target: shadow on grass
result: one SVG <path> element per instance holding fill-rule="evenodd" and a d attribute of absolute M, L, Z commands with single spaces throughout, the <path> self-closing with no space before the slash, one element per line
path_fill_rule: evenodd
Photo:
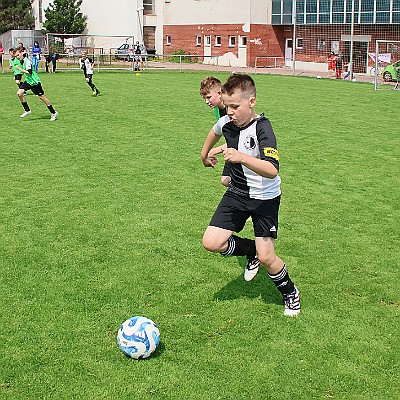
<path fill-rule="evenodd" d="M 230 282 L 224 287 L 214 294 L 214 298 L 218 300 L 232 300 L 244 297 L 253 298 L 257 298 L 261 296 L 262 299 L 265 303 L 282 305 L 282 297 L 269 277 L 264 267 L 260 266 L 258 274 L 252 281 L 248 282 L 245 281 L 242 273 L 235 279 Z M 237 259 L 242 271 L 244 270 L 247 261 L 245 257 L 237 257 Z"/>

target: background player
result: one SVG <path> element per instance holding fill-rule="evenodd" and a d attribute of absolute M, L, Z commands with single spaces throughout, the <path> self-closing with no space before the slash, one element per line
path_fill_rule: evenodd
<path fill-rule="evenodd" d="M 213 111 L 217 121 L 222 116 L 226 115 L 226 111 L 221 95 L 221 81 L 213 76 L 208 76 L 201 81 L 200 86 L 200 94 L 203 98 L 205 102 Z M 229 162 L 225 162 L 225 163 L 221 178 L 221 185 L 228 186 L 231 179 L 230 176 L 230 166 Z M 217 154 L 222 153 L 226 147 L 226 143 L 224 145 L 211 149 L 209 153 L 210 156 L 214 156 Z"/>
<path fill-rule="evenodd" d="M 16 51 L 14 48 L 10 48 L 9 51 L 10 56 L 9 63 L 9 68 L 13 70 L 15 82 L 18 87 L 20 87 L 20 85 L 22 78 L 22 72 L 18 69 L 16 68 L 18 64 L 18 66 L 22 67 L 22 65 L 20 61 L 16 56 Z"/>
<path fill-rule="evenodd" d="M 25 97 L 25 91 L 30 90 L 42 100 L 46 105 L 51 114 L 50 122 L 56 120 L 59 112 L 55 111 L 51 103 L 44 93 L 39 76 L 35 70 L 33 69 L 31 60 L 21 51 L 17 50 L 14 55 L 19 59 L 23 67 L 16 65 L 16 68 L 22 72 L 25 77 L 25 81 L 21 83 L 17 94 L 25 111 L 20 117 L 23 118 L 32 113 Z"/>
<path fill-rule="evenodd" d="M 212 166 L 216 159 L 207 155 L 223 134 L 228 147 L 224 150 L 224 159 L 231 162 L 231 182 L 212 218 L 210 223 L 203 236 L 203 245 L 206 250 L 219 253 L 224 256 L 238 256 L 257 257 L 265 267 L 270 277 L 282 295 L 285 307 L 284 316 L 297 316 L 300 312 L 300 294 L 288 274 L 286 265 L 275 253 L 275 243 L 278 227 L 278 213 L 281 196 L 279 170 L 279 156 L 276 146 L 276 139 L 269 120 L 263 116 L 255 115 L 254 108 L 256 101 L 256 89 L 253 79 L 247 75 L 234 74 L 230 76 L 222 88 L 222 99 L 227 109 L 227 115 L 219 119 L 209 133 L 202 149 L 202 158 L 204 166 Z M 237 237 L 233 233 L 242 231 L 248 216 L 252 218 L 255 240 Z"/>
<path fill-rule="evenodd" d="M 100 92 L 93 83 L 92 80 L 93 75 L 94 71 L 93 66 L 94 68 L 94 63 L 92 59 L 88 57 L 87 56 L 87 51 L 83 50 L 85 51 L 82 51 L 82 56 L 79 60 L 80 68 L 83 69 L 84 75 L 86 79 L 87 84 L 89 85 L 92 90 L 94 96 L 95 95 L 96 96 L 100 94 Z"/>

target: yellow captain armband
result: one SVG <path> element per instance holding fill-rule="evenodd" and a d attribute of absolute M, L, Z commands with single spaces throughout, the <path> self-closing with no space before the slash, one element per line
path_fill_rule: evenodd
<path fill-rule="evenodd" d="M 278 161 L 280 160 L 280 157 L 277 149 L 271 147 L 268 147 L 264 148 L 264 154 L 266 157 L 270 157 Z"/>

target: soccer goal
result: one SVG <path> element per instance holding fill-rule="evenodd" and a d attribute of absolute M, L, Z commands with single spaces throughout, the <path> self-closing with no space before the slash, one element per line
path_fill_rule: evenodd
<path fill-rule="evenodd" d="M 367 53 L 372 62 L 370 73 L 373 78 L 374 88 L 375 90 L 390 89 L 400 89 L 399 85 L 400 75 L 400 41 L 376 40 L 375 53 Z"/>
<path fill-rule="evenodd" d="M 81 56 L 82 51 L 87 51 L 88 55 L 92 57 L 95 63 L 96 69 L 132 69 L 134 38 L 133 36 L 110 35 L 92 34 L 94 35 L 78 34 L 69 34 L 47 33 L 43 51 L 48 54 L 50 52 L 59 54 L 59 69 L 64 69 L 71 70 L 79 68 L 78 61 Z"/>

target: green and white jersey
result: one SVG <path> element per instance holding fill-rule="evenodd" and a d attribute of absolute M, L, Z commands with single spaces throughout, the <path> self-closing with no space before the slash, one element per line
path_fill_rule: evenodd
<path fill-rule="evenodd" d="M 26 58 L 25 56 L 24 61 L 22 68 L 26 70 L 31 72 L 31 74 L 24 73 L 25 77 L 25 80 L 29 85 L 34 86 L 40 83 L 41 82 L 38 73 L 32 68 L 32 64 L 31 60 L 27 57 Z"/>
<path fill-rule="evenodd" d="M 9 63 L 13 71 L 14 75 L 22 74 L 22 71 L 18 70 L 16 67 L 17 65 L 21 67 L 23 67 L 22 66 L 18 58 L 14 57 L 9 59 Z"/>

